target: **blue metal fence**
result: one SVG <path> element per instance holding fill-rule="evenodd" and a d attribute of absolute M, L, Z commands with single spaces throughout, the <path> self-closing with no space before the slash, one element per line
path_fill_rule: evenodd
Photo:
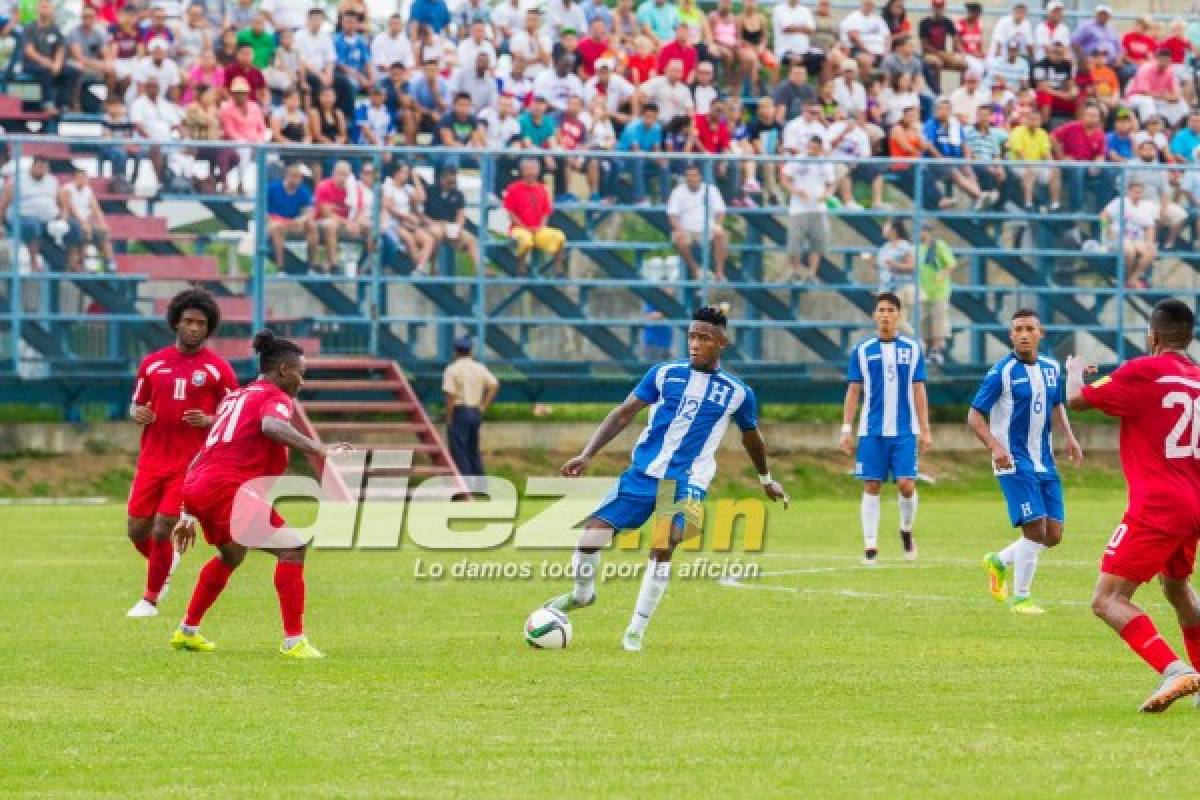
<path fill-rule="evenodd" d="M 617 203 L 589 200 L 560 204 L 549 224 L 567 233 L 572 266 L 568 275 L 516 274 L 512 246 L 498 217 L 501 166 L 521 152 L 453 151 L 479 165 L 460 174 L 483 265 L 461 270 L 452 254 L 441 253 L 434 275 L 411 274 L 404 258 L 383 264 L 380 246 L 356 258 L 353 274 L 323 275 L 310 270 L 313 256 L 293 244 L 275 265 L 266 231 L 268 179 L 280 157 L 320 161 L 328 150 L 239 145 L 253 169 L 253 192 L 205 194 L 170 185 L 132 196 L 103 196 L 106 213 L 166 218 L 178 241 L 122 243 L 125 252 L 196 254 L 216 238 L 249 251 L 249 274 L 200 281 L 224 297 L 250 299 L 250 318 L 228 325 L 226 335 L 243 338 L 267 324 L 319 342 L 321 352 L 374 354 L 398 359 L 416 374 L 431 373 L 445 360 L 454 334 L 474 332 L 487 360 L 531 379 L 551 374 L 632 373 L 646 362 L 641 333 L 651 326 L 671 326 L 678 348 L 692 310 L 711 301 L 729 303 L 735 335 L 729 362 L 770 375 L 831 376 L 841 369 L 849 343 L 869 329 L 879 225 L 887 217 L 907 220 L 914 239 L 924 226 L 951 245 L 960 263 L 952 298 L 953 326 L 946 377 L 977 375 L 1005 346 L 1008 314 L 1030 304 L 1042 312 L 1054 349 L 1084 352 L 1105 364 L 1139 353 L 1149 309 L 1164 294 L 1194 299 L 1195 268 L 1200 262 L 1192 208 L 1177 248 L 1158 257 L 1179 266 L 1168 288 L 1127 288 L 1124 215 L 1102 232 L 1095 199 L 1085 194 L 1073 208 L 1030 213 L 1020 207 L 1019 173 L 1026 169 L 1082 169 L 1112 173 L 1108 183 L 1115 196 L 1125 195 L 1126 169 L 1104 164 L 1006 162 L 1008 192 L 993 208 L 925 209 L 920 201 L 928 181 L 941 181 L 948 166 L 978 167 L 982 162 L 872 160 L 888 172 L 894 209 L 830 208 L 826 213 L 833 235 L 816 283 L 796 284 L 786 278 L 786 207 L 770 201 L 753 208 L 729 207 L 723 224 L 731 239 L 729 281 L 717 282 L 709 272 L 668 281 L 646 263 L 672 254 L 663 202 L 634 203 L 619 179 Z M 66 271 L 59 245 L 48 241 L 48 269 L 28 270 L 20 226 L 9 225 L 8 259 L 0 262 L 0 325 L 5 337 L 0 376 L 129 376 L 138 356 L 170 337 L 153 305 L 194 278 L 186 273 L 149 281 L 131 272 Z M 696 160 L 711 181 L 715 170 L 748 161 L 777 167 L 787 159 L 570 152 L 553 156 L 614 161 L 618 173 L 638 158 Z M 346 148 L 335 156 L 376 166 L 378 176 L 394 158 L 426 166 L 446 157 L 445 150 Z M 92 161 L 97 149 L 118 145 L 150 153 L 146 142 L 70 139 L 71 156 L 50 159 L 57 170 Z M 377 243 L 383 205 L 383 180 L 371 188 L 371 238 Z M 6 139 L 15 162 L 48 139 L 17 136 Z M 714 265 L 708 213 L 696 253 L 706 270 Z M 212 142 L 163 142 L 165 151 L 203 154 Z M 13 172 L 14 209 L 21 209 L 25 169 Z M 920 331 L 922 308 L 918 289 L 912 323 Z M 1139 165 L 1139 169 L 1179 171 L 1178 165 Z M 900 167 L 912 176 L 897 181 Z"/>

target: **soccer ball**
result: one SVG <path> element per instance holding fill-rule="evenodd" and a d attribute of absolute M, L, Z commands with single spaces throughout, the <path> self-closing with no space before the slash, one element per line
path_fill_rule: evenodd
<path fill-rule="evenodd" d="M 530 614 L 525 623 L 525 642 L 532 647 L 540 649 L 562 649 L 567 647 L 572 637 L 572 626 L 566 614 L 556 610 L 544 607 L 535 610 Z"/>

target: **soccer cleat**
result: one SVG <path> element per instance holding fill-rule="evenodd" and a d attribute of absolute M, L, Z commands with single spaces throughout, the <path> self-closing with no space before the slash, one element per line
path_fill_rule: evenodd
<path fill-rule="evenodd" d="M 563 613 L 587 607 L 595 603 L 596 599 L 595 592 L 587 602 L 580 602 L 575 599 L 573 592 L 569 592 L 550 599 L 544 605 L 545 608 L 549 608 Z"/>
<path fill-rule="evenodd" d="M 643 637 L 642 633 L 635 631 L 631 629 L 627 629 L 624 634 L 622 640 L 622 646 L 625 651 L 630 652 L 641 652 L 643 645 Z"/>
<path fill-rule="evenodd" d="M 129 618 L 150 618 L 159 616 L 159 611 L 156 605 L 142 598 L 128 611 L 126 616 Z"/>
<path fill-rule="evenodd" d="M 1200 692 L 1200 674 L 1193 670 L 1186 673 L 1164 678 L 1158 689 L 1139 707 L 1139 711 L 1146 713 L 1161 713 L 1177 700 L 1189 695 L 1194 695 Z"/>
<path fill-rule="evenodd" d="M 177 628 L 173 633 L 170 642 L 171 647 L 176 650 L 185 650 L 195 652 L 210 652 L 216 649 L 216 643 L 206 639 L 198 632 L 191 634 L 187 634 Z"/>
<path fill-rule="evenodd" d="M 998 602 L 1003 602 L 1008 598 L 1007 577 L 1007 566 L 997 554 L 989 552 L 983 558 L 983 567 L 987 572 L 989 580 L 989 591 L 992 597 Z"/>
<path fill-rule="evenodd" d="M 1016 614 L 1035 615 L 1041 615 L 1045 613 L 1044 609 L 1028 597 L 1014 599 L 1011 608 L 1011 612 Z"/>
<path fill-rule="evenodd" d="M 300 659 L 317 659 L 324 658 L 324 654 L 313 646 L 305 636 L 298 641 L 293 646 L 289 648 L 281 644 L 279 652 L 286 657 Z"/>

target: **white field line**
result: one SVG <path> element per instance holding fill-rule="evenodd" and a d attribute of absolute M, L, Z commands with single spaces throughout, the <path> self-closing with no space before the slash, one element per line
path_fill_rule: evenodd
<path fill-rule="evenodd" d="M 744 553 L 742 558 L 754 560 L 768 558 L 819 561 L 838 561 L 856 564 L 861 560 L 861 555 L 826 554 L 782 553 Z M 953 558 L 927 558 L 922 556 L 917 562 L 902 562 L 898 555 L 894 564 L 884 562 L 876 566 L 875 569 L 891 566 L 910 568 L 917 566 L 961 566 L 981 568 L 982 552 L 979 559 Z M 1052 552 L 1038 562 L 1065 567 L 1098 567 L 1100 562 L 1099 551 L 1096 560 L 1064 560 L 1055 558 Z M 887 558 L 885 553 L 879 558 Z M 864 566 L 864 570 L 872 569 Z"/>
<path fill-rule="evenodd" d="M 732 579 L 723 579 L 718 581 L 719 585 L 729 588 L 781 592 L 802 595 L 818 595 L 877 600 L 905 600 L 927 602 L 945 602 L 974 605 L 980 604 L 1000 605 L 990 598 L 923 594 L 915 594 L 904 592 L 870 592 L 847 588 L 833 588 L 823 589 L 787 586 L 774 584 L 746 583 Z M 1049 606 L 1090 606 L 1090 601 L 1080 600 L 1064 600 L 1046 601 L 1039 599 L 1039 603 Z M 1147 604 L 1151 607 L 1159 604 Z"/>

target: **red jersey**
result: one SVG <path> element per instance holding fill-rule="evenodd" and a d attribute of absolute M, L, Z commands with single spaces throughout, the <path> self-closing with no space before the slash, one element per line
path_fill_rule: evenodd
<path fill-rule="evenodd" d="M 317 186 L 314 196 L 315 204 L 318 210 L 318 217 L 327 218 L 331 215 L 344 219 L 349 217 L 348 193 L 346 187 L 339 187 L 334 177 L 324 178 Z"/>
<path fill-rule="evenodd" d="M 212 415 L 228 392 L 238 387 L 235 374 L 227 361 L 206 347 L 201 347 L 196 353 L 186 354 L 173 345 L 147 355 L 140 364 L 132 404 L 148 406 L 155 415 L 155 421 L 143 427 L 138 465 L 139 471 L 155 474 L 183 471 L 204 442 L 208 429 L 191 426 L 183 420 L 183 412 L 196 409 Z"/>
<path fill-rule="evenodd" d="M 1083 388 L 1082 396 L 1090 405 L 1109 415 L 1121 417 L 1120 456 L 1128 486 L 1129 506 L 1125 521 L 1143 528 L 1181 534 L 1200 529 L 1200 366 L 1176 352 L 1134 359 L 1121 366 L 1111 375 Z"/>
<path fill-rule="evenodd" d="M 629 57 L 627 64 L 627 79 L 637 87 L 657 74 L 657 57 L 653 54 L 644 55 L 636 54 Z"/>
<path fill-rule="evenodd" d="M 706 153 L 715 154 L 728 151 L 731 145 L 731 133 L 727 122 L 723 118 L 714 126 L 707 115 L 697 114 L 694 120 L 697 139 L 701 147 Z"/>
<path fill-rule="evenodd" d="M 659 73 L 665 74 L 667 65 L 676 60 L 681 61 L 683 65 L 683 72 L 682 81 L 689 82 L 698 63 L 698 51 L 694 46 L 681 44 L 678 40 L 672 40 L 660 49 L 656 65 Z"/>
<path fill-rule="evenodd" d="M 288 447 L 265 436 L 262 429 L 263 420 L 270 416 L 291 423 L 295 401 L 272 382 L 260 379 L 228 395 L 218 409 L 216 421 L 209 431 L 203 447 L 188 470 L 184 485 L 185 493 L 211 493 L 226 488 L 239 486 L 254 478 L 281 475 L 288 465 Z"/>
<path fill-rule="evenodd" d="M 979 58 L 983 58 L 983 35 L 981 23 L 977 20 L 973 23 L 966 18 L 962 18 L 956 26 L 961 51 L 965 54 Z"/>
<path fill-rule="evenodd" d="M 1130 61 L 1136 64 L 1141 64 L 1151 59 L 1158 44 L 1154 38 L 1144 33 L 1133 31 L 1126 34 L 1122 40 L 1122 46 L 1126 56 Z"/>

